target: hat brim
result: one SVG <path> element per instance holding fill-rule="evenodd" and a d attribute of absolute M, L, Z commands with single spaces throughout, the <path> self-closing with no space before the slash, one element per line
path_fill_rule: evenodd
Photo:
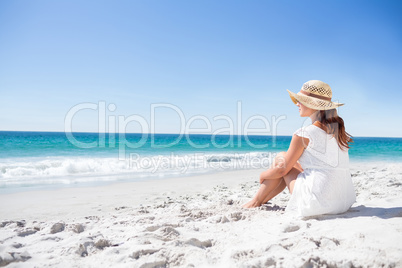
<path fill-rule="evenodd" d="M 305 106 L 312 109 L 317 110 L 328 110 L 337 108 L 345 104 L 329 101 L 323 100 L 313 97 L 298 93 L 297 94 L 287 90 L 292 101 L 295 105 L 298 102 L 302 103 Z"/>

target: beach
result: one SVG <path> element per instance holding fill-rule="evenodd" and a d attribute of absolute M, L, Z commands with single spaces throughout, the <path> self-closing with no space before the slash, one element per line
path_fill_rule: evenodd
<path fill-rule="evenodd" d="M 0 4 L 0 235 L 0 268 L 40 267 L 229 268 L 316 268 L 402 268 L 402 127 L 400 117 L 402 58 L 401 1 L 63 1 L 2 0 Z M 252 199 L 260 187 L 260 173 L 272 167 L 279 167 L 262 175 L 262 179 L 276 179 L 278 184 L 266 183 L 259 195 L 268 199 L 288 183 L 290 187 L 257 208 L 242 208 L 259 204 L 260 198 Z M 306 215 L 328 212 L 344 212 L 336 215 L 297 216 L 295 210 Z"/>
<path fill-rule="evenodd" d="M 116 183 L 108 185 L 13 193 L 0 195 L 0 266 L 15 267 L 97 267 L 101 266 L 112 267 L 402 267 L 402 195 L 402 168 L 400 163 L 372 162 L 353 162 L 351 166 L 352 179 L 357 193 L 357 200 L 350 210 L 340 215 L 324 215 L 306 218 L 298 218 L 284 211 L 290 195 L 285 191 L 263 206 L 255 209 L 244 209 L 240 206 L 252 196 L 258 188 L 259 169 L 223 171 L 224 172 L 145 181 Z"/>

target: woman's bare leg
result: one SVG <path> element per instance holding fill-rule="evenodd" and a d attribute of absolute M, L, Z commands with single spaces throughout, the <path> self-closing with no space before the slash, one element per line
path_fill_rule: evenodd
<path fill-rule="evenodd" d="M 267 179 L 266 170 L 260 174 L 260 181 L 263 181 L 259 189 L 254 197 L 248 202 L 241 207 L 246 208 L 252 208 L 257 207 L 271 199 L 283 190 L 287 186 L 283 187 L 284 181 L 282 177 L 275 179 Z M 272 167 L 284 164 L 283 160 L 284 158 L 285 152 L 278 153 L 273 162 Z"/>
<path fill-rule="evenodd" d="M 297 177 L 300 172 L 300 170 L 299 169 L 294 167 L 294 168 L 291 169 L 289 173 L 288 173 L 284 176 L 284 180 L 286 184 L 288 187 L 289 191 L 291 194 L 293 193 L 294 185 L 296 181 Z"/>
<path fill-rule="evenodd" d="M 275 191 L 278 187 L 278 186 L 282 185 L 283 177 L 278 179 L 264 180 L 256 194 L 253 198 L 253 199 L 243 205 L 243 208 L 252 208 L 260 206 L 264 201 L 265 200 L 270 196 L 271 192 L 275 192 Z"/>
<path fill-rule="evenodd" d="M 290 193 L 292 193 L 296 179 L 299 173 L 303 171 L 303 170 L 299 162 L 297 162 L 287 175 L 281 178 L 275 179 L 265 179 L 261 185 L 257 193 L 253 198 L 253 199 L 248 202 L 241 207 L 246 208 L 252 208 L 260 206 L 265 203 L 266 203 L 277 195 L 281 192 L 288 186 Z M 280 161 L 283 156 L 284 152 L 281 152 L 274 161 Z M 260 176 L 263 177 L 265 176 L 265 172 L 262 172 Z"/>
<path fill-rule="evenodd" d="M 268 194 L 262 203 L 263 204 L 267 203 L 270 200 L 283 191 L 286 187 L 286 183 L 284 179 L 282 179 L 280 184 L 272 191 Z"/>

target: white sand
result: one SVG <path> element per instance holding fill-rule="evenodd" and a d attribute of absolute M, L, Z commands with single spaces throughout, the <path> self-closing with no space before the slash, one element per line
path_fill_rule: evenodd
<path fill-rule="evenodd" d="M 41 267 L 46 266 L 69 267 L 273 267 L 402 267 L 402 164 L 359 164 L 353 163 L 352 174 L 358 196 L 356 204 L 346 213 L 339 215 L 329 215 L 299 219 L 283 212 L 290 194 L 282 193 L 262 208 L 247 210 L 240 207 L 257 191 L 259 170 L 228 172 L 198 176 L 130 183 L 88 188 L 73 188 L 58 190 L 0 195 L 0 266 L 15 267 Z"/>

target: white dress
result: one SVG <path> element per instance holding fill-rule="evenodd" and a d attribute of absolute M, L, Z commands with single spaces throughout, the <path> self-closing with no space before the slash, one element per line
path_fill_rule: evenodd
<path fill-rule="evenodd" d="M 309 144 L 299 159 L 299 161 L 304 171 L 298 175 L 294 187 L 293 192 L 289 201 L 286 211 L 291 212 L 300 216 L 310 216 L 324 214 L 334 214 L 346 212 L 356 200 L 355 190 L 351 179 L 348 150 L 341 150 L 338 145 L 334 137 L 315 125 L 311 125 L 297 130 L 294 134 L 309 139 Z"/>

